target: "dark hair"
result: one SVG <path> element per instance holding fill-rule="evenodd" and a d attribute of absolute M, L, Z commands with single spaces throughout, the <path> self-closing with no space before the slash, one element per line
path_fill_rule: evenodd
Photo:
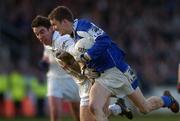
<path fill-rule="evenodd" d="M 71 22 L 73 22 L 74 18 L 73 19 L 73 15 L 70 9 L 64 6 L 59 6 L 55 8 L 54 8 L 49 15 L 48 18 L 52 20 L 53 19 L 55 19 L 59 21 L 60 22 L 64 19 L 66 19 Z"/>
<path fill-rule="evenodd" d="M 47 28 L 48 30 L 51 26 L 51 24 L 48 18 L 43 16 L 38 15 L 38 16 L 35 17 L 32 22 L 31 25 L 32 29 L 33 27 L 37 27 L 42 26 Z"/>

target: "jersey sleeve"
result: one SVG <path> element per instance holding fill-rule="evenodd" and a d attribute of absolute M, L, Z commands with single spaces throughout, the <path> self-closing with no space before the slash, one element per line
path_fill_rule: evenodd
<path fill-rule="evenodd" d="M 44 46 L 44 48 L 42 60 L 44 60 L 48 62 L 49 62 L 50 50 L 46 47 L 48 46 Z"/>
<path fill-rule="evenodd" d="M 86 31 L 95 41 L 94 45 L 87 51 L 88 55 L 92 58 L 90 59 L 96 59 L 110 46 L 112 41 L 111 40 L 102 29 L 98 27 L 92 23 L 86 20 L 79 20 L 77 28 L 78 30 L 76 31 Z"/>

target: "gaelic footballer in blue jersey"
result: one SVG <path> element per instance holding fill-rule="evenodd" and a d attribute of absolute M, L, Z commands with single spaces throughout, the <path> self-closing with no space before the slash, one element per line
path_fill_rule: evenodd
<path fill-rule="evenodd" d="M 48 76 L 52 82 L 53 83 L 48 83 L 50 88 L 47 89 L 49 89 L 48 94 L 59 97 L 61 97 L 60 99 L 58 99 L 54 97 L 50 100 L 51 116 L 51 120 L 57 120 L 58 118 L 58 109 L 59 107 L 56 102 L 62 98 L 72 100 L 76 101 L 79 99 L 76 93 L 77 92 L 78 94 L 78 90 L 76 88 L 78 84 L 79 89 L 80 103 L 80 120 L 83 121 L 95 121 L 94 117 L 93 117 L 89 111 L 88 107 L 89 95 L 89 90 L 91 86 L 91 81 L 85 80 L 88 78 L 81 74 L 81 73 L 79 64 L 78 64 L 70 54 L 74 52 L 71 50 L 71 46 L 75 44 L 73 39 L 67 34 L 68 35 L 60 35 L 59 32 L 53 30 L 49 20 L 45 17 L 41 16 L 37 16 L 32 22 L 32 27 L 33 31 L 40 42 L 45 45 L 45 48 L 49 50 L 48 51 L 46 55 L 48 54 L 50 57 L 49 59 L 50 63 L 55 63 L 56 60 L 59 65 L 51 66 L 53 67 L 53 74 L 52 71 L 52 67 Z M 79 120 L 79 111 L 77 110 L 79 106 L 79 103 L 77 103 L 73 102 L 72 107 L 72 109 L 76 109 L 74 113 L 77 121 Z M 77 85 L 73 83 L 70 79 L 66 79 L 66 73 L 68 74 L 72 77 L 77 84 Z M 88 73 L 92 76 L 94 76 L 96 72 L 95 72 Z M 110 105 L 110 109 L 112 110 L 115 105 Z M 63 86 L 63 90 L 61 87 L 62 85 L 58 85 L 58 84 L 62 84 L 61 81 L 63 82 Z M 64 74 L 63 75 L 58 73 L 59 71 Z M 120 113 L 122 112 L 116 112 L 116 114 Z M 56 79 L 57 81 L 53 80 L 53 82 L 52 79 Z M 61 93 L 63 93 L 62 97 L 61 96 Z M 63 71 L 63 70 L 66 72 L 65 74 Z"/>
<path fill-rule="evenodd" d="M 83 31 L 87 33 L 91 37 L 95 40 L 94 45 L 83 54 L 80 57 L 82 62 L 86 64 L 86 67 L 94 69 L 100 73 L 100 77 L 95 78 L 95 82 L 92 87 L 90 91 L 90 97 L 91 97 L 89 106 L 91 111 L 94 115 L 98 121 L 102 120 L 107 121 L 107 115 L 103 112 L 104 107 L 108 100 L 111 95 L 116 95 L 127 96 L 138 108 L 140 112 L 144 113 L 144 114 L 163 107 L 167 107 L 171 109 L 171 111 L 175 113 L 179 112 L 179 105 L 177 101 L 173 98 L 169 91 L 165 91 L 163 96 L 159 97 L 153 96 L 147 99 L 146 100 L 138 86 L 138 80 L 136 75 L 129 65 L 127 63 L 124 58 L 125 54 L 111 39 L 104 31 L 91 22 L 87 20 L 83 19 L 78 19 L 74 20 L 72 13 L 67 7 L 63 6 L 58 6 L 49 14 L 49 18 L 52 24 L 56 30 L 63 34 L 69 34 L 73 36 L 76 42 L 77 41 L 82 38 L 78 34 L 79 31 Z"/>

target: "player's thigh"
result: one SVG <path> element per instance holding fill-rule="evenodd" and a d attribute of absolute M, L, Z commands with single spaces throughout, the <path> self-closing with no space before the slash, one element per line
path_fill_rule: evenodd
<path fill-rule="evenodd" d="M 90 108 L 99 108 L 103 109 L 105 105 L 111 94 L 111 92 L 107 89 L 97 82 L 95 82 L 91 88 L 90 93 L 90 98 L 89 96 L 90 100 L 89 98 L 90 102 L 89 102 L 90 104 Z"/>
<path fill-rule="evenodd" d="M 105 115 L 109 116 L 111 112 L 110 113 L 108 106 L 109 108 L 110 102 L 110 97 L 109 100 L 107 100 L 103 108 L 103 110 L 105 114 Z"/>
<path fill-rule="evenodd" d="M 88 106 L 80 106 L 80 120 L 83 121 L 95 121 L 94 117 L 90 111 Z"/>

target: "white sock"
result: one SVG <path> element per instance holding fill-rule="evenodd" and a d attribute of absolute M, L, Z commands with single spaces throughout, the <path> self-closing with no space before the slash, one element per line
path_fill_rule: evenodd
<path fill-rule="evenodd" d="M 118 115 L 122 112 L 122 110 L 120 106 L 116 104 L 111 104 L 113 105 L 109 105 L 108 109 L 111 111 L 113 115 L 117 116 Z"/>

